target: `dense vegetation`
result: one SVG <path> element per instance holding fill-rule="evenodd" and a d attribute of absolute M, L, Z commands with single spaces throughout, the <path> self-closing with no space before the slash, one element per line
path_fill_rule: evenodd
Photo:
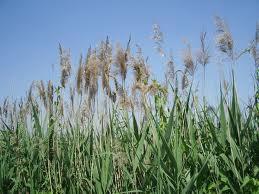
<path fill-rule="evenodd" d="M 60 84 L 41 81 L 33 83 L 25 98 L 11 103 L 7 98 L 0 107 L 0 193 L 51 193 L 196 193 L 259 193 L 259 131 L 258 76 L 259 54 L 258 48 L 259 36 L 259 26 L 257 25 L 255 37 L 250 46 L 240 53 L 236 53 L 231 34 L 222 18 L 216 18 L 217 37 L 216 46 L 232 70 L 232 75 L 229 79 L 230 86 L 219 91 L 220 101 L 217 106 L 209 106 L 204 95 L 202 103 L 197 97 L 192 85 L 195 72 L 201 66 L 204 70 L 204 84 L 205 82 L 205 68 L 212 56 L 206 44 L 206 33 L 200 33 L 201 48 L 195 57 L 189 45 L 183 53 L 183 69 L 175 69 L 173 57 L 165 52 L 162 47 L 163 37 L 158 25 L 154 26 L 154 38 L 156 50 L 168 61 L 165 76 L 165 84 L 151 79 L 148 63 L 138 46 L 134 55 L 130 38 L 125 49 L 118 44 L 114 49 L 108 38 L 96 48 L 90 48 L 84 61 L 81 56 L 74 84 L 71 80 L 71 63 L 69 51 L 60 47 L 60 55 L 61 77 Z M 250 104 L 241 111 L 235 87 L 235 64 L 239 57 L 251 53 L 255 63 L 255 94 L 251 99 Z"/>

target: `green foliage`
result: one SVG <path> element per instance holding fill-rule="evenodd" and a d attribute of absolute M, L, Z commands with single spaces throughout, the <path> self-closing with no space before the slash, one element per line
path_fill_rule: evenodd
<path fill-rule="evenodd" d="M 139 46 L 135 57 L 130 48 L 131 37 L 125 50 L 118 44 L 115 54 L 108 38 L 100 44 L 99 48 L 89 48 L 85 62 L 80 57 L 80 63 L 76 78 L 76 88 L 70 87 L 68 93 L 67 88 L 71 74 L 70 52 L 65 50 L 60 46 L 61 86 L 54 86 L 50 80 L 46 89 L 43 81 L 31 86 L 28 95 L 28 99 L 17 105 L 14 101 L 10 106 L 6 100 L 0 108 L 0 193 L 154 193 L 259 193 L 259 123 L 258 82 L 259 72 L 256 68 L 256 78 L 255 95 L 248 107 L 241 111 L 235 85 L 233 65 L 240 56 L 248 52 L 253 51 L 254 58 L 258 61 L 257 42 L 236 57 L 234 53 L 233 40 L 230 33 L 221 19 L 217 17 L 217 45 L 220 51 L 231 59 L 233 77 L 231 93 L 224 93 L 220 88 L 220 101 L 218 107 L 212 107 L 207 104 L 203 95 L 203 104 L 199 104 L 196 98 L 196 91 L 192 90 L 193 81 L 197 63 L 203 64 L 205 81 L 205 67 L 209 61 L 210 56 L 205 41 L 206 32 L 201 35 L 201 49 L 198 60 L 193 59 L 190 44 L 183 57 L 184 69 L 175 70 L 174 61 L 171 56 L 167 56 L 162 47 L 163 38 L 158 25 L 154 26 L 154 38 L 157 49 L 162 56 L 168 58 L 166 77 L 166 85 L 162 85 L 155 80 L 150 81 L 150 74 L 147 62 L 144 58 Z M 133 81 L 126 80 L 129 69 L 133 74 Z M 178 79 L 182 79 L 182 86 L 180 90 Z M 97 86 L 102 82 L 102 87 Z M 113 67 L 116 71 L 112 72 Z"/>
<path fill-rule="evenodd" d="M 190 92 L 185 100 L 175 93 L 172 107 L 169 112 L 163 101 L 164 97 L 158 94 L 154 97 L 156 102 L 156 109 L 152 110 L 148 106 L 145 121 L 138 121 L 133 111 L 132 117 L 128 117 L 124 110 L 112 109 L 109 114 L 109 121 L 97 133 L 94 129 L 94 123 L 89 121 L 85 126 L 80 125 L 79 121 L 72 122 L 61 131 L 60 112 L 51 116 L 46 129 L 44 128 L 45 124 L 40 121 L 40 112 L 35 105 L 31 103 L 33 127 L 31 131 L 18 122 L 14 130 L 5 122 L 0 135 L 0 193 L 17 192 L 44 193 L 48 192 L 55 193 L 130 193 L 194 193 L 198 192 L 205 193 L 257 193 L 259 189 L 258 144 L 259 140 L 258 125 L 253 118 L 257 113 L 256 106 L 250 107 L 246 116 L 240 112 L 234 85 L 233 85 L 231 102 L 228 104 L 222 93 L 217 113 L 212 115 L 209 111 L 204 113 L 191 107 L 189 102 Z M 60 93 L 56 93 L 58 101 Z"/>

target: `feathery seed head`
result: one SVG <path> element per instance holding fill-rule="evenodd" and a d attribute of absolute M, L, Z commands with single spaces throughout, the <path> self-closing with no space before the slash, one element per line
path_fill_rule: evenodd
<path fill-rule="evenodd" d="M 78 94 L 82 94 L 83 80 L 83 73 L 84 75 L 83 68 L 82 59 L 82 55 L 80 55 L 79 65 L 76 78 L 77 87 L 75 88 L 77 88 L 77 92 Z"/>
<path fill-rule="evenodd" d="M 154 46 L 156 50 L 162 57 L 165 56 L 164 49 L 163 51 L 162 45 L 164 41 L 163 34 L 160 29 L 160 26 L 157 24 L 153 24 L 153 31 L 152 40 L 154 41 L 155 45 L 156 46 Z"/>
<path fill-rule="evenodd" d="M 51 80 L 48 81 L 48 85 L 47 94 L 48 98 L 49 110 L 51 114 L 53 112 L 52 108 L 53 110 L 53 103 L 54 93 L 54 89 L 53 84 Z"/>
<path fill-rule="evenodd" d="M 187 72 L 188 74 L 188 70 L 186 68 L 182 77 L 182 90 L 183 90 L 188 87 L 189 82 Z"/>
<path fill-rule="evenodd" d="M 61 73 L 61 81 L 60 79 L 61 85 L 64 89 L 65 87 L 65 86 L 71 74 L 71 60 L 70 51 L 68 50 L 63 49 L 61 45 L 59 44 L 60 59 Z"/>
<path fill-rule="evenodd" d="M 81 112 L 82 110 L 81 115 L 81 121 L 82 123 L 88 119 L 90 115 L 90 105 L 86 99 L 83 101 L 82 109 Z"/>
<path fill-rule="evenodd" d="M 175 70 L 173 56 L 171 52 L 168 59 L 168 60 L 166 64 L 166 82 L 170 81 L 169 80 L 173 81 L 175 76 Z"/>
<path fill-rule="evenodd" d="M 135 95 L 137 91 L 140 91 L 141 94 L 145 96 L 148 91 L 149 88 L 148 85 L 146 85 L 140 82 L 137 82 L 133 84 L 132 89 L 132 94 Z"/>
<path fill-rule="evenodd" d="M 148 80 L 150 76 L 150 71 L 147 64 L 147 60 L 145 61 L 143 56 L 142 53 L 141 48 L 137 45 L 138 50 L 137 52 L 137 56 L 135 57 L 131 57 L 131 65 L 133 69 L 135 82 L 148 82 Z"/>
<path fill-rule="evenodd" d="M 99 72 L 100 62 L 96 54 L 96 50 L 95 49 L 91 55 L 90 55 L 88 63 L 88 69 L 89 67 L 87 74 L 89 77 L 85 80 L 88 82 L 89 86 L 88 93 L 89 91 L 89 100 L 92 101 L 95 97 L 97 93 L 98 89 L 98 80 Z"/>
<path fill-rule="evenodd" d="M 102 41 L 100 46 L 99 49 L 99 53 L 98 57 L 100 61 L 102 77 L 102 86 L 105 91 L 106 89 L 106 94 L 109 94 L 110 88 L 110 73 L 112 61 L 112 47 L 109 41 L 108 36 L 105 43 Z"/>
<path fill-rule="evenodd" d="M 209 57 L 210 59 L 209 53 L 208 46 L 206 46 L 206 41 L 205 43 L 206 36 L 206 32 L 202 32 L 200 36 L 200 40 L 201 44 L 200 50 L 198 51 L 197 58 L 198 63 L 204 66 L 206 66 L 209 62 Z"/>
<path fill-rule="evenodd" d="M 154 80 L 152 80 L 152 82 L 148 87 L 148 93 L 149 93 L 153 96 L 155 96 L 159 90 L 160 89 L 158 83 Z"/>
<path fill-rule="evenodd" d="M 233 53 L 234 42 L 231 34 L 229 30 L 227 25 L 223 19 L 219 17 L 215 17 L 215 22 L 217 34 L 216 39 L 216 44 L 220 51 L 227 54 L 230 58 L 234 58 Z"/>
<path fill-rule="evenodd" d="M 127 48 L 125 51 L 120 45 L 121 44 L 117 44 L 116 48 L 115 61 L 114 60 L 115 64 L 115 65 L 117 69 L 117 73 L 121 76 L 122 80 L 126 81 L 125 80 L 127 75 L 128 65 L 128 61 L 130 53 L 129 40 Z"/>
<path fill-rule="evenodd" d="M 45 86 L 43 80 L 39 81 L 41 82 L 38 82 L 37 86 L 40 98 L 42 101 L 45 108 L 47 109 L 48 106 L 46 105 L 48 104 L 47 101 L 46 93 Z"/>
<path fill-rule="evenodd" d="M 189 74 L 193 76 L 195 71 L 195 65 L 194 63 L 192 54 L 190 45 L 188 45 L 187 49 L 184 50 L 183 56 L 183 60 L 185 67 L 186 73 L 188 72 Z"/>
<path fill-rule="evenodd" d="M 131 98 L 126 95 L 126 91 L 125 93 L 124 91 L 123 96 L 120 97 L 119 103 L 123 109 L 127 109 L 132 108 L 132 102 Z"/>
<path fill-rule="evenodd" d="M 54 92 L 54 88 L 53 84 L 51 80 L 49 80 L 48 83 L 48 98 L 50 102 L 53 102 Z"/>
<path fill-rule="evenodd" d="M 258 49 L 259 45 L 258 47 L 259 41 L 259 22 L 256 23 L 256 28 L 255 37 L 251 44 L 250 50 L 250 54 L 251 53 L 255 63 L 256 68 L 259 68 L 259 47 Z"/>

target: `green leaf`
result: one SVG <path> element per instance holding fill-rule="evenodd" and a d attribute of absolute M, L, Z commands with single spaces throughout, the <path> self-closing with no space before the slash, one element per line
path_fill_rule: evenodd
<path fill-rule="evenodd" d="M 185 186 L 185 187 L 182 192 L 183 194 L 190 193 L 192 190 L 192 188 L 194 184 L 197 179 L 201 174 L 205 167 L 210 157 L 210 154 L 206 159 L 203 165 L 199 171 L 199 172 L 194 174 L 191 179 Z"/>
<path fill-rule="evenodd" d="M 132 111 L 133 125 L 134 133 L 135 137 L 137 140 L 138 142 L 140 139 L 140 138 L 138 126 L 134 113 Z"/>

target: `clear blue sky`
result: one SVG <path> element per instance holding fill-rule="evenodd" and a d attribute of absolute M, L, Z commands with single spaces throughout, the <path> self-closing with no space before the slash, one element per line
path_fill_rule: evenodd
<path fill-rule="evenodd" d="M 7 95 L 14 98 L 24 96 L 32 80 L 41 80 L 56 79 L 59 71 L 58 60 L 58 45 L 59 41 L 64 47 L 72 49 L 73 63 L 77 64 L 80 53 L 84 54 L 90 45 L 95 45 L 108 35 L 112 41 L 120 41 L 126 44 L 130 33 L 134 43 L 138 43 L 143 49 L 145 55 L 151 56 L 151 64 L 153 75 L 159 79 L 163 76 L 164 65 L 154 51 L 150 37 L 152 33 L 152 23 L 158 23 L 165 35 L 166 48 L 172 50 L 176 58 L 180 58 L 180 50 L 184 48 L 183 40 L 188 39 L 194 49 L 199 48 L 199 35 L 202 30 L 208 31 L 209 41 L 213 50 L 213 45 L 215 30 L 213 19 L 216 14 L 223 17 L 227 22 L 239 49 L 246 47 L 255 34 L 255 25 L 259 18 L 259 0 L 214 0 L 188 0 L 174 1 L 130 0 L 126 1 L 118 0 L 89 1 L 69 0 L 0 0 L 0 101 Z M 252 94 L 253 88 L 251 76 L 254 70 L 253 61 L 248 57 L 243 57 L 236 69 L 239 94 L 242 100 L 246 101 L 248 95 Z M 207 92 L 211 99 L 219 93 L 215 92 L 219 85 L 219 68 L 217 64 L 210 63 L 207 70 Z"/>

